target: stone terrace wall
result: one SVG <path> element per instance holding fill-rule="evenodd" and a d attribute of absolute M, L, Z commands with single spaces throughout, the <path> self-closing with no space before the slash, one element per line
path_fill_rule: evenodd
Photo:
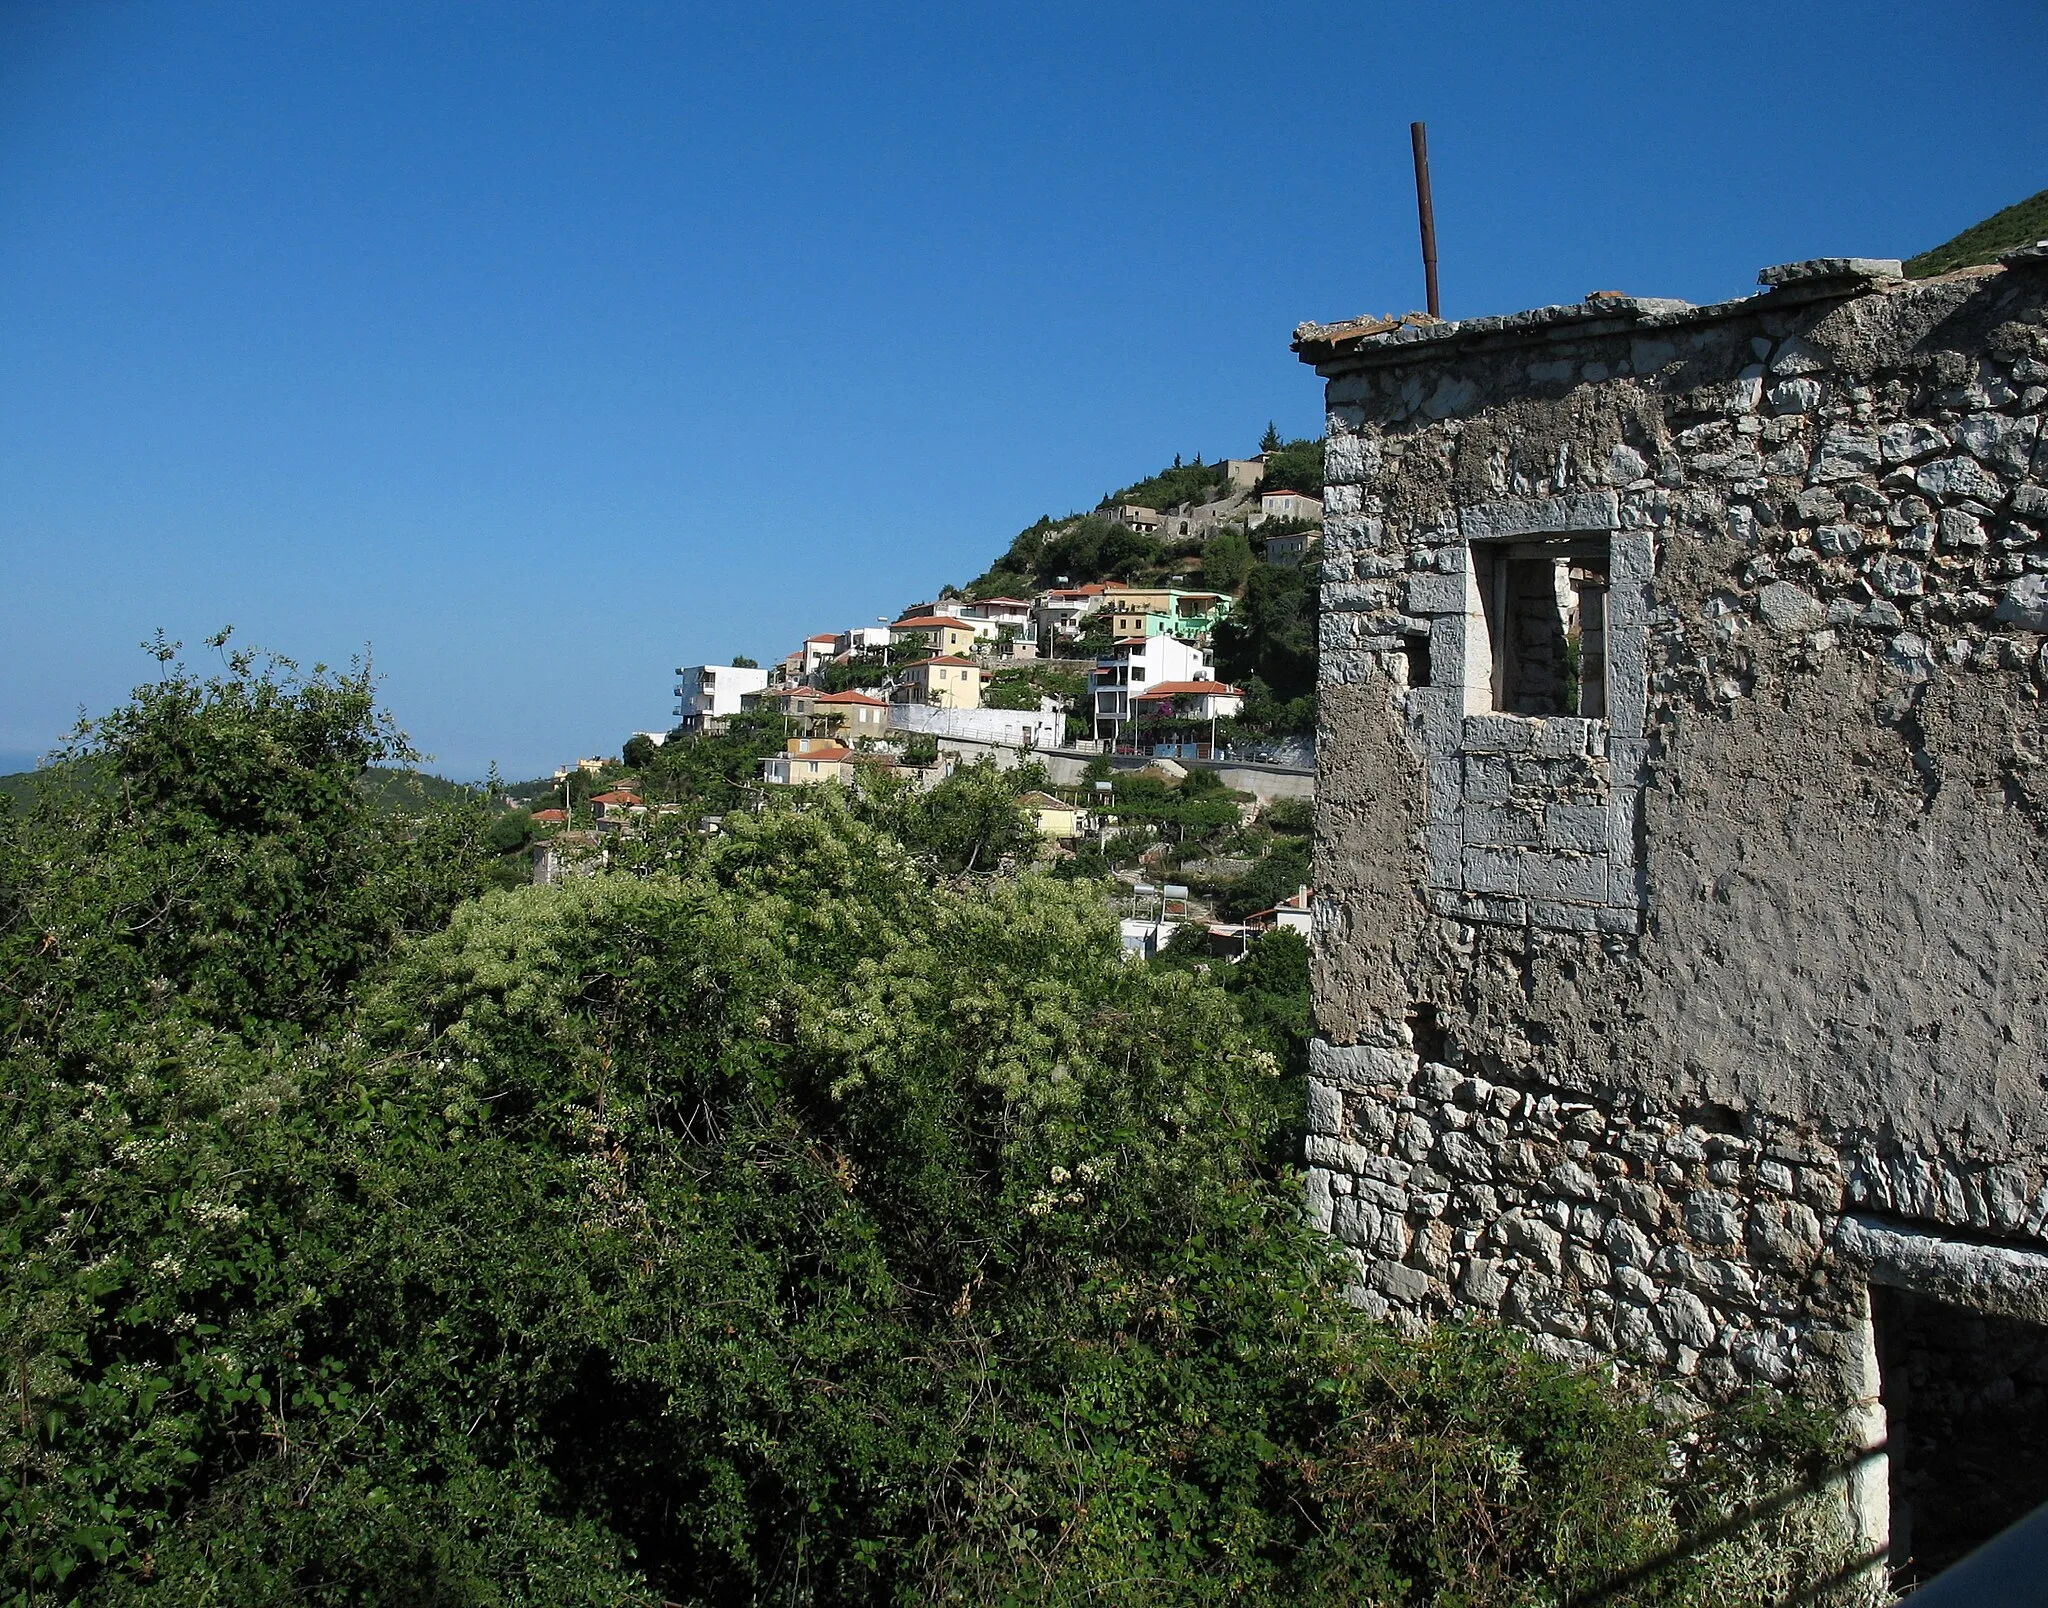
<path fill-rule="evenodd" d="M 1854 1403 L 1873 1393 L 1866 1287 L 1872 1278 L 2040 1322 L 2048 1313 L 2048 724 L 2042 711 L 2048 614 L 2047 273 L 2039 250 L 1994 268 L 1908 285 L 1882 265 L 1837 261 L 1776 271 L 1770 293 L 1713 308 L 1621 298 L 1464 325 L 1302 327 L 1296 346 L 1329 382 L 1318 829 L 1317 1018 L 1308 1155 L 1312 1209 L 1351 1250 L 1360 1303 L 1404 1322 L 1460 1311 L 1502 1315 L 1569 1359 L 1615 1356 L 1710 1395 L 1759 1379 Z M 1538 719 L 1488 713 L 1474 543 L 1541 536 L 1604 537 L 1610 545 L 1606 717 Z"/>

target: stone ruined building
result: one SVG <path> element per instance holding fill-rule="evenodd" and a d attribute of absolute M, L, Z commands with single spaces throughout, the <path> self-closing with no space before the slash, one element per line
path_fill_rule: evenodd
<path fill-rule="evenodd" d="M 1712 1400 L 1761 1382 L 1841 1405 L 1868 1447 L 1848 1489 L 1861 1537 L 1928 1567 L 2048 1495 L 2048 500 L 2048 242 L 1989 267 L 1908 283 L 1894 263 L 1838 258 L 1766 271 L 1763 294 L 1708 307 L 1610 294 L 1506 318 L 1302 325 L 1295 350 L 1328 381 L 1314 1047 L 1308 1151 L 1311 1208 L 1349 1249 L 1363 1306 L 1407 1324 L 1449 1314 L 1499 1316 L 1553 1354 Z"/>

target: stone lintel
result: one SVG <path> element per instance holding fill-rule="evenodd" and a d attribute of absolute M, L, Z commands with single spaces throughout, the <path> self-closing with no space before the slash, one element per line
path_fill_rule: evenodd
<path fill-rule="evenodd" d="M 1610 489 L 1542 498 L 1469 505 L 1458 510 L 1461 531 L 1467 541 L 1505 538 L 1534 534 L 1565 534 L 1594 531 L 1612 531 L 1621 528 L 1618 495 Z"/>
<path fill-rule="evenodd" d="M 1928 1296 L 1963 1308 L 2048 1325 L 2048 1254 L 1958 1239 L 1862 1214 L 1849 1214 L 1842 1219 L 1835 1238 L 1835 1249 L 1844 1259 L 1864 1267 L 1873 1283 Z"/>

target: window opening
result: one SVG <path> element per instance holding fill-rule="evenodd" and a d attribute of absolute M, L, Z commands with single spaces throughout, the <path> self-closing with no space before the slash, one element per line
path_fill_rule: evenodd
<path fill-rule="evenodd" d="M 1411 688 L 1429 687 L 1432 683 L 1431 650 L 1430 638 L 1426 633 L 1409 634 L 1404 640 L 1404 650 L 1406 661 L 1407 685 Z"/>
<path fill-rule="evenodd" d="M 1546 542 L 1473 544 L 1472 553 L 1491 654 L 1493 708 L 1498 712 L 1535 716 L 1568 715 L 1604 719 L 1607 712 L 1607 661 L 1606 642 L 1609 545 L 1604 535 Z"/>
<path fill-rule="evenodd" d="M 1442 1064 L 1447 1060 L 1448 1038 L 1435 1005 L 1429 1002 L 1416 1002 L 1408 1018 L 1408 1025 L 1415 1054 L 1422 1061 Z"/>
<path fill-rule="evenodd" d="M 1899 1588 L 1927 1580 L 2048 1499 L 2048 1327 L 1968 1310 L 1912 1293 L 1874 1285 L 1869 1292 L 1886 1424 L 1892 1570 Z"/>

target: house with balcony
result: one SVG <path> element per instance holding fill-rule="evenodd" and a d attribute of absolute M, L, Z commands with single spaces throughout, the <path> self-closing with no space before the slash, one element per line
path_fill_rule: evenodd
<path fill-rule="evenodd" d="M 1104 607 L 1111 591 L 1120 589 L 1117 583 L 1095 582 L 1076 587 L 1054 588 L 1038 593 L 1032 601 L 1031 616 L 1037 637 L 1047 657 L 1057 656 L 1059 644 L 1081 634 L 1083 620 Z"/>
<path fill-rule="evenodd" d="M 892 647 L 920 647 L 935 655 L 961 655 L 975 652 L 977 642 L 995 640 L 996 627 L 988 621 L 972 621 L 945 614 L 907 615 L 889 626 Z"/>
<path fill-rule="evenodd" d="M 1169 634 L 1190 642 L 1207 638 L 1216 624 L 1229 615 L 1234 602 L 1227 594 L 1160 587 L 1124 587 L 1108 595 L 1107 607 L 1112 615 L 1112 634 L 1117 638 Z"/>
<path fill-rule="evenodd" d="M 799 682 L 785 685 L 772 685 L 758 692 L 744 695 L 740 703 L 746 711 L 777 715 L 787 720 L 802 723 L 809 715 L 811 706 L 817 695 L 817 688 Z"/>
<path fill-rule="evenodd" d="M 762 761 L 762 777 L 768 783 L 787 786 L 818 785 L 829 782 L 851 783 L 863 758 L 841 744 L 824 737 L 789 738 L 784 753 L 769 756 Z"/>
<path fill-rule="evenodd" d="M 960 603 L 954 612 L 957 617 L 977 627 L 985 625 L 990 628 L 997 643 L 1008 640 L 1012 652 L 1028 655 L 1035 652 L 1037 639 L 1032 602 L 1004 597 Z"/>
<path fill-rule="evenodd" d="M 1131 700 L 1140 719 L 1183 720 L 1194 723 L 1233 718 L 1242 712 L 1246 695 L 1243 689 L 1213 680 L 1164 681 L 1148 686 L 1141 692 L 1133 692 Z"/>
<path fill-rule="evenodd" d="M 842 743 L 853 744 L 864 738 L 874 740 L 885 738 L 889 731 L 889 703 L 885 700 L 855 688 L 838 692 L 819 694 L 810 703 L 808 725 L 811 736 L 831 738 Z"/>
<path fill-rule="evenodd" d="M 945 708 L 976 709 L 981 707 L 981 668 L 968 659 L 949 653 L 919 660 L 899 668 L 890 699 L 896 703 L 913 703 Z"/>
<path fill-rule="evenodd" d="M 1121 504 L 1106 510 L 1108 517 L 1132 530 L 1148 534 L 1159 534 L 1164 524 L 1164 518 L 1157 509 L 1137 504 Z"/>
<path fill-rule="evenodd" d="M 675 713 L 684 732 L 698 734 L 722 730 L 725 719 L 741 711 L 743 698 L 750 693 L 759 693 L 768 686 L 769 670 L 754 666 L 702 665 L 677 668 Z"/>
<path fill-rule="evenodd" d="M 1206 651 L 1167 633 L 1121 639 L 1098 661 L 1089 683 L 1096 738 L 1114 741 L 1138 716 L 1137 702 L 1150 688 L 1167 683 L 1213 681 L 1213 665 Z"/>

